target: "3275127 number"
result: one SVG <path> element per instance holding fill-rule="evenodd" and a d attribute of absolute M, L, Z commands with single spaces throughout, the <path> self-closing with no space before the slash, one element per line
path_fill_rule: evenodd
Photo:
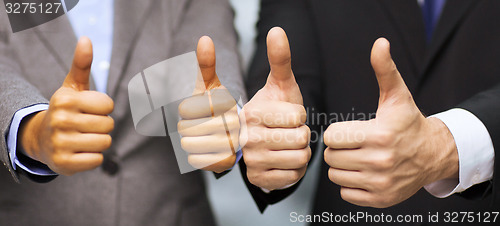
<path fill-rule="evenodd" d="M 444 222 L 451 223 L 462 223 L 466 222 L 471 223 L 487 223 L 496 222 L 499 212 L 481 212 L 477 213 L 473 212 L 445 212 L 444 215 Z"/>
<path fill-rule="evenodd" d="M 25 13 L 33 14 L 37 13 L 46 14 L 57 14 L 61 8 L 62 3 L 6 3 L 5 5 L 7 14 L 27 14 Z"/>

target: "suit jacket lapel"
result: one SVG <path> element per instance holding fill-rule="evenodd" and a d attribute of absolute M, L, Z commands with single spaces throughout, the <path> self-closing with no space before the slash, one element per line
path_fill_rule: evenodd
<path fill-rule="evenodd" d="M 53 20 L 46 23 L 33 28 L 33 31 L 40 40 L 57 61 L 58 65 L 64 72 L 68 73 L 72 64 L 73 57 L 75 48 L 77 43 L 77 38 L 71 25 L 66 15 L 65 15 Z M 90 89 L 95 91 L 95 84 L 91 75 L 90 78 Z M 63 78 L 67 75 L 65 74 L 60 76 Z M 60 82 L 62 83 L 62 79 Z"/>
<path fill-rule="evenodd" d="M 378 0 L 386 11 L 394 25 L 399 32 L 406 47 L 406 50 L 409 54 L 415 74 L 417 75 L 419 70 L 418 69 L 422 64 L 425 52 L 425 47 L 426 43 L 424 35 L 425 31 L 422 14 L 419 6 L 416 0 Z"/>
<path fill-rule="evenodd" d="M 459 26 L 460 22 L 464 20 L 467 15 L 474 7 L 480 0 L 448 0 L 444 8 L 439 21 L 436 27 L 429 47 L 428 47 L 423 66 L 421 72 L 421 77 L 424 78 L 438 54 L 445 47 L 451 36 L 452 36 Z"/>
<path fill-rule="evenodd" d="M 108 80 L 107 89 L 108 94 L 112 97 L 116 94 L 118 83 L 127 66 L 132 53 L 135 46 L 135 42 L 139 35 L 143 24 L 148 15 L 148 12 L 154 2 L 158 2 L 158 0 L 125 1 L 120 0 L 116 0 L 114 4 L 114 22 L 112 57 Z"/>

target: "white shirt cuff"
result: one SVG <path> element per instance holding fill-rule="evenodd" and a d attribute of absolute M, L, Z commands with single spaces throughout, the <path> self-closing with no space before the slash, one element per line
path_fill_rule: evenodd
<path fill-rule="evenodd" d="M 291 184 L 283 187 L 281 188 L 275 189 L 278 190 L 283 190 L 291 187 L 298 183 L 298 181 L 296 182 Z M 260 188 L 264 193 L 268 194 L 272 191 L 264 188 Z"/>
<path fill-rule="evenodd" d="M 457 147 L 459 158 L 459 179 L 446 179 L 434 182 L 424 187 L 429 193 L 439 198 L 444 198 L 456 193 L 464 191 L 472 186 L 492 179 L 494 168 L 494 164 L 495 154 L 493 144 L 489 133 L 484 125 L 475 115 L 468 111 L 463 109 L 456 108 L 431 116 L 441 120 L 448 128 L 454 138 Z"/>
<path fill-rule="evenodd" d="M 17 141 L 20 124 L 25 117 L 34 113 L 49 109 L 47 104 L 38 104 L 18 110 L 14 115 L 7 135 L 7 147 L 9 154 L 10 159 L 13 169 L 15 170 L 19 167 L 31 174 L 36 175 L 42 176 L 46 176 L 57 175 L 45 165 L 41 163 L 33 164 L 27 164 L 19 160 L 17 154 L 18 147 L 17 146 Z"/>

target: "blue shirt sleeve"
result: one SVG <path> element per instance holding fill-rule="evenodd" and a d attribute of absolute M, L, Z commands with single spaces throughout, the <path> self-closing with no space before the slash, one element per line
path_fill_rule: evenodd
<path fill-rule="evenodd" d="M 49 109 L 47 104 L 38 104 L 32 106 L 21 109 L 16 112 L 10 125 L 9 131 L 7 135 L 7 146 L 9 153 L 10 160 L 15 171 L 19 167 L 24 170 L 28 173 L 35 175 L 42 176 L 51 176 L 58 175 L 52 171 L 49 167 L 42 163 L 32 159 L 23 154 L 21 148 L 17 147 L 18 134 L 20 125 L 23 119 L 28 116 L 37 112 Z M 19 158 L 19 155 L 24 155 L 23 158 Z"/>

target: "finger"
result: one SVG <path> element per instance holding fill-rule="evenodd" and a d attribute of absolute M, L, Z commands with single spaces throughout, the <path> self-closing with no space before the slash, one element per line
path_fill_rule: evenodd
<path fill-rule="evenodd" d="M 301 169 L 309 163 L 311 156 L 311 150 L 309 146 L 304 149 L 294 150 L 285 150 L 273 151 L 267 150 L 258 154 L 254 155 L 250 154 L 245 154 L 244 157 L 246 161 L 251 161 L 253 166 L 266 169 L 285 169 L 283 170 Z"/>
<path fill-rule="evenodd" d="M 199 40 L 197 48 L 197 57 L 205 87 L 206 90 L 210 90 L 219 87 L 221 84 L 218 77 L 216 73 L 216 62 L 215 47 L 213 42 L 211 38 L 207 36 L 202 36 Z"/>
<path fill-rule="evenodd" d="M 370 206 L 370 200 L 372 199 L 372 195 L 368 191 L 361 189 L 345 187 L 341 187 L 341 191 L 340 191 L 342 199 L 350 203 L 360 206 Z"/>
<path fill-rule="evenodd" d="M 362 147 L 366 142 L 367 137 L 372 133 L 372 123 L 375 121 L 348 121 L 344 122 L 340 122 L 331 124 L 325 132 L 324 135 L 324 141 L 325 145 L 331 148 L 336 149 L 353 149 Z"/>
<path fill-rule="evenodd" d="M 63 87 L 71 88 L 78 91 L 87 90 L 89 89 L 89 79 L 91 67 L 93 56 L 92 44 L 89 38 L 83 36 L 78 42 L 76 47 L 72 64 L 71 68 L 63 83 Z"/>
<path fill-rule="evenodd" d="M 256 125 L 263 125 L 267 127 L 275 128 L 293 128 L 301 126 L 305 124 L 307 117 L 306 110 L 302 105 L 279 101 L 273 101 L 269 101 L 261 102 L 263 104 L 256 104 L 252 106 L 245 111 L 245 118 L 247 124 Z"/>
<path fill-rule="evenodd" d="M 107 115 L 111 114 L 114 108 L 114 103 L 112 99 L 106 94 L 95 91 L 84 91 L 79 93 L 78 94 L 78 109 L 83 113 L 93 114 L 100 115 Z"/>
<path fill-rule="evenodd" d="M 199 119 L 187 120 L 182 120 L 178 122 L 178 130 L 181 136 L 201 136 L 214 134 L 221 133 L 225 133 L 227 129 L 227 131 L 232 131 L 239 130 L 240 126 L 239 122 L 239 118 L 236 112 L 229 112 L 224 115 L 224 121 L 222 117 L 208 117 Z"/>
<path fill-rule="evenodd" d="M 380 101 L 379 105 L 381 105 L 386 101 L 393 97 L 398 98 L 402 98 L 404 101 L 408 96 L 412 97 L 408 90 L 403 79 L 402 78 L 391 56 L 390 51 L 390 44 L 388 40 L 384 38 L 380 38 L 376 40 L 373 46 L 371 56 L 371 63 L 376 75 L 379 86 L 380 92 Z"/>
<path fill-rule="evenodd" d="M 223 152 L 219 153 L 199 154 L 189 154 L 188 159 L 189 164 L 195 168 L 219 172 L 227 169 L 233 166 L 235 162 L 236 155 L 230 152 Z"/>
<path fill-rule="evenodd" d="M 290 48 L 287 36 L 284 30 L 278 27 L 273 27 L 269 32 L 267 38 L 267 42 L 268 58 L 271 70 L 268 80 L 269 83 L 280 85 L 287 85 L 296 83 L 292 72 L 291 65 L 291 55 Z"/>
<path fill-rule="evenodd" d="M 304 125 L 297 128 L 288 128 L 284 129 L 280 128 L 263 128 L 261 133 L 265 134 L 264 135 L 264 140 L 260 143 L 267 148 L 271 150 L 275 150 L 300 149 L 306 148 L 309 144 L 310 136 L 310 130 L 308 126 Z"/>
<path fill-rule="evenodd" d="M 212 91 L 211 90 L 210 98 L 207 92 L 202 95 L 196 95 L 188 98 L 183 101 L 179 105 L 179 114 L 181 118 L 186 119 L 197 119 L 214 116 L 218 116 L 225 113 L 230 110 L 234 108 L 236 109 L 236 101 L 232 97 L 228 91 L 224 89 L 217 89 Z"/>
<path fill-rule="evenodd" d="M 58 139 L 54 146 L 63 149 L 67 147 L 71 149 L 76 153 L 85 152 L 102 152 L 109 148 L 112 143 L 112 139 L 110 135 L 106 134 L 79 133 L 71 133 L 69 134 L 63 134 L 58 136 Z"/>
<path fill-rule="evenodd" d="M 274 169 L 263 172 L 259 171 L 248 170 L 247 173 L 248 178 L 260 178 L 256 180 L 251 180 L 252 183 L 257 186 L 266 189 L 271 190 L 280 189 L 298 182 L 305 174 L 307 167 L 304 167 L 300 169 L 287 170 L 281 169 Z M 253 175 L 258 174 L 260 175 Z"/>
<path fill-rule="evenodd" d="M 111 117 L 107 116 L 96 115 L 88 114 L 83 114 L 81 113 L 77 114 L 67 112 L 58 114 L 65 114 L 59 116 L 63 118 L 62 120 L 54 120 L 51 122 L 56 123 L 55 127 L 65 130 L 75 130 L 82 133 L 86 133 L 107 134 L 111 132 L 114 128 L 114 121 Z"/>
<path fill-rule="evenodd" d="M 70 155 L 69 154 L 68 161 L 68 169 L 76 173 L 90 170 L 94 169 L 98 167 L 102 164 L 103 160 L 103 156 L 102 153 L 94 153 L 84 152 L 82 153 L 78 153 Z"/>
<path fill-rule="evenodd" d="M 238 146 L 239 133 L 236 129 L 236 131 L 229 131 L 230 136 L 227 135 L 227 133 L 223 133 L 205 136 L 189 137 L 181 137 L 181 145 L 184 150 L 189 153 L 197 154 L 210 153 L 217 153 L 226 152 L 233 153 L 237 151 L 235 150 Z"/>
<path fill-rule="evenodd" d="M 354 171 L 344 170 L 334 168 L 330 168 L 328 172 L 328 176 L 330 180 L 334 183 L 343 187 L 355 188 L 362 189 L 366 190 L 365 184 L 366 180 L 365 175 L 358 171 Z"/>
<path fill-rule="evenodd" d="M 366 161 L 364 161 L 366 155 L 367 155 L 366 151 L 359 149 L 336 149 L 326 148 L 324 154 L 324 159 L 327 164 L 331 167 L 344 170 L 361 170 L 366 168 Z"/>

